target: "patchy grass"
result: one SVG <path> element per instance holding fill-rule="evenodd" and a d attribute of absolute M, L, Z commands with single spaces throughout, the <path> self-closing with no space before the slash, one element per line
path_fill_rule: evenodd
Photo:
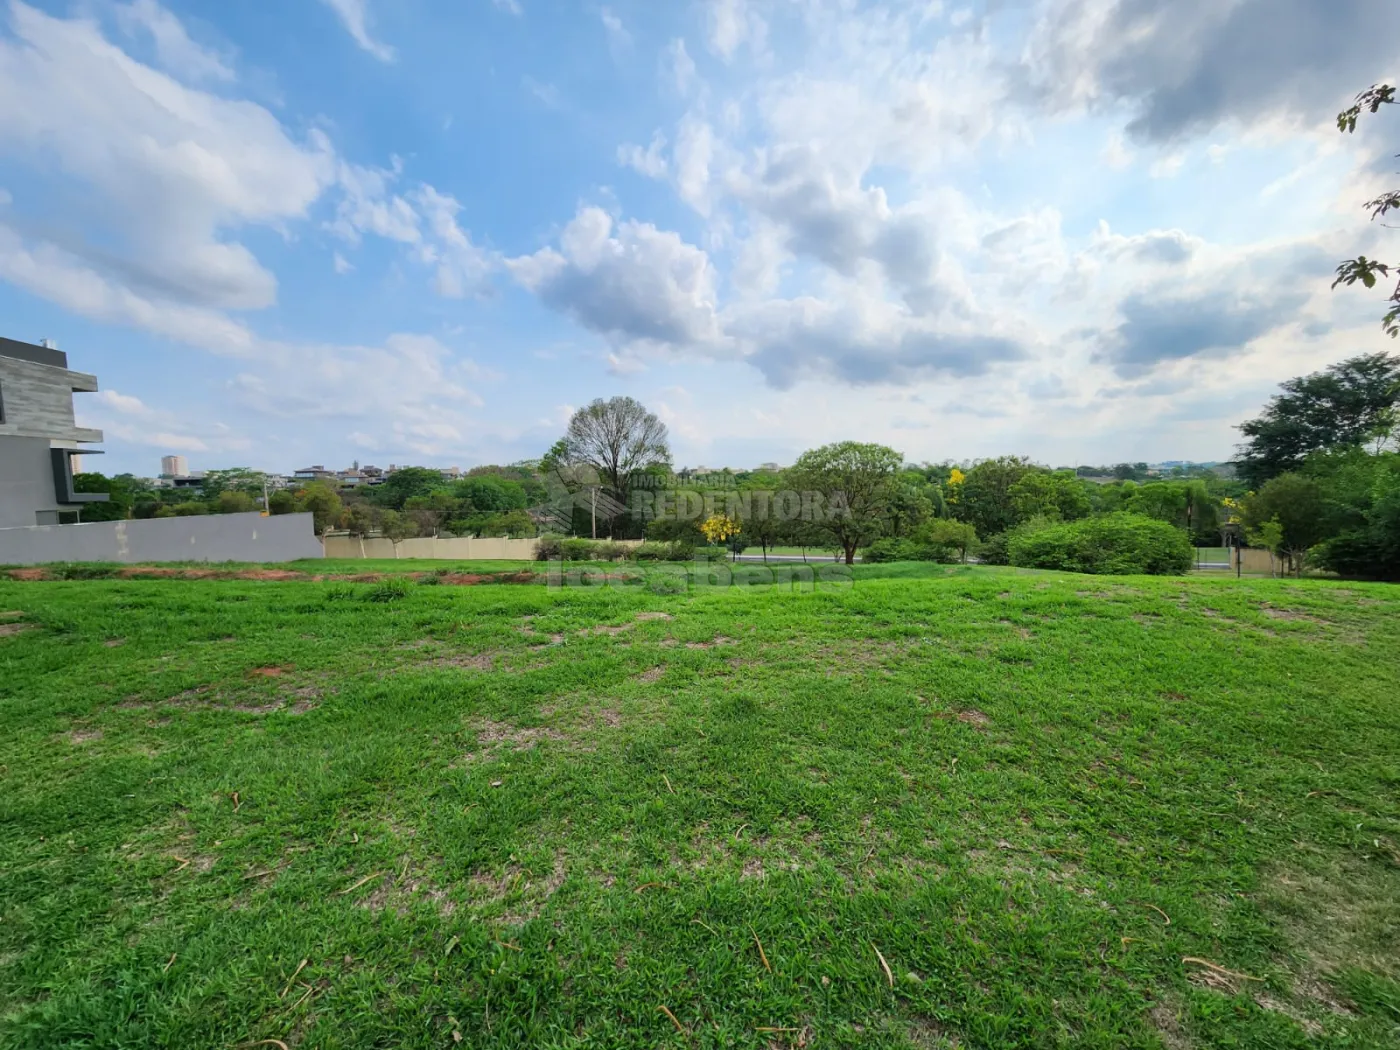
<path fill-rule="evenodd" d="M 1319 581 L 1099 578 L 957 566 L 857 566 L 854 587 L 805 594 L 754 589 L 660 594 L 646 587 L 402 586 L 387 600 L 357 600 L 383 583 L 161 578 L 1 582 L 0 651 L 0 1046 L 319 1046 L 472 1047 L 1383 1047 L 1400 1043 L 1400 704 L 1400 589 Z"/>

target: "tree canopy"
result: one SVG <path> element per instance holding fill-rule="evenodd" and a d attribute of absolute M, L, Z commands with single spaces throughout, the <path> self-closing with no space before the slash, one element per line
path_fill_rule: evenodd
<path fill-rule="evenodd" d="M 1239 425 L 1247 440 L 1240 448 L 1236 463 L 1241 477 L 1254 488 L 1280 474 L 1298 468 L 1311 453 L 1359 446 L 1390 434 L 1396 426 L 1396 407 L 1400 402 L 1400 357 L 1379 353 L 1354 357 L 1316 373 L 1287 380 L 1259 417 Z"/>

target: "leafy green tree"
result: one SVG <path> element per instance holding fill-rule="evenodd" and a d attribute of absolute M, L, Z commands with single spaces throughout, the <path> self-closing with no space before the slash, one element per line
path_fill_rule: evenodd
<path fill-rule="evenodd" d="M 1017 509 L 1015 495 L 1012 490 L 1019 481 L 1037 468 L 1026 459 L 1014 456 L 1005 456 L 979 462 L 967 471 L 964 478 L 957 486 L 956 502 L 952 504 L 953 517 L 973 525 L 978 535 L 986 537 L 1009 530 L 1023 519 Z"/>
<path fill-rule="evenodd" d="M 937 486 L 929 483 L 921 471 L 905 470 L 898 475 L 888 512 L 888 523 L 885 533 L 893 537 L 909 536 L 919 526 L 939 513 L 943 505 L 942 495 Z"/>
<path fill-rule="evenodd" d="M 595 472 L 602 487 L 618 505 L 628 506 L 633 475 L 658 466 L 669 466 L 671 458 L 667 428 L 658 417 L 632 398 L 619 396 L 607 400 L 597 399 L 573 414 L 564 437 L 545 458 L 557 473 L 563 468 L 586 468 Z M 619 523 L 608 517 L 609 532 L 615 532 Z"/>
<path fill-rule="evenodd" d="M 295 495 L 298 510 L 312 513 L 315 532 L 319 535 L 336 525 L 343 509 L 343 503 L 336 489 L 326 481 L 312 481 L 303 486 Z"/>
<path fill-rule="evenodd" d="M 1304 471 L 1319 482 L 1327 493 L 1336 534 L 1318 550 L 1318 562 L 1325 568 L 1343 575 L 1386 580 L 1400 580 L 1400 454 L 1388 451 L 1370 455 L 1358 449 L 1346 453 L 1310 457 Z"/>
<path fill-rule="evenodd" d="M 216 505 L 224 492 L 242 493 L 260 502 L 266 479 L 265 473 L 245 467 L 237 467 L 220 470 L 209 471 L 201 483 L 198 492 L 201 499 Z M 224 514 L 229 511 L 217 511 Z"/>
<path fill-rule="evenodd" d="M 1274 397 L 1260 416 L 1239 426 L 1248 441 L 1240 447 L 1236 463 L 1241 477 L 1253 488 L 1280 474 L 1298 469 L 1311 453 L 1362 446 L 1394 432 L 1400 395 L 1400 357 L 1378 353 L 1354 357 L 1314 374 L 1293 378 L 1281 384 L 1284 392 Z"/>
<path fill-rule="evenodd" d="M 403 467 L 388 475 L 384 482 L 373 489 L 373 500 L 377 505 L 395 510 L 402 510 L 408 499 L 428 495 L 436 490 L 446 488 L 447 484 L 439 470 L 422 467 Z"/>
<path fill-rule="evenodd" d="M 226 489 L 211 503 L 215 512 L 221 514 L 244 513 L 259 510 L 259 504 L 250 493 L 231 489 Z"/>
<path fill-rule="evenodd" d="M 1396 89 L 1389 85 L 1374 85 L 1359 94 L 1352 106 L 1338 114 L 1338 128 L 1345 133 L 1354 133 L 1359 115 L 1365 110 L 1375 115 L 1382 105 L 1391 105 L 1397 102 Z M 1397 267 L 1361 256 L 1355 259 L 1345 261 L 1338 266 L 1333 288 L 1340 284 L 1350 286 L 1359 281 L 1368 289 L 1375 287 L 1378 278 L 1387 278 Z M 1392 210 L 1400 210 L 1400 191 L 1391 190 L 1366 203 L 1365 207 L 1370 211 L 1372 221 L 1383 218 Z M 1382 329 L 1393 338 L 1400 334 L 1400 284 L 1397 284 L 1388 301 L 1394 304 L 1382 318 Z"/>
<path fill-rule="evenodd" d="M 1018 521 L 1040 516 L 1053 520 L 1075 520 L 1088 516 L 1092 510 L 1092 502 L 1085 483 L 1070 471 L 1048 471 L 1033 468 L 1011 486 L 1009 493 Z"/>
<path fill-rule="evenodd" d="M 978 538 L 974 527 L 969 523 L 939 518 L 920 526 L 915 532 L 914 539 L 916 543 L 931 546 L 943 546 L 957 552 L 960 561 L 966 563 L 969 551 L 977 545 Z"/>
<path fill-rule="evenodd" d="M 847 564 L 853 564 L 857 549 L 877 538 L 885 525 L 897 491 L 897 475 L 902 462 L 901 454 L 885 446 L 847 441 L 828 445 L 803 453 L 788 473 L 797 490 L 821 492 L 828 504 L 827 510 L 813 514 L 812 524 L 842 550 Z"/>
<path fill-rule="evenodd" d="M 1333 533 L 1333 521 L 1330 504 L 1322 485 L 1315 479 L 1302 474 L 1289 472 L 1271 479 L 1256 493 L 1246 498 L 1243 504 L 1243 520 L 1247 535 L 1255 535 L 1270 522 L 1277 522 L 1281 530 L 1277 549 L 1287 557 L 1291 567 L 1300 575 L 1309 549 L 1330 538 Z"/>
<path fill-rule="evenodd" d="M 101 473 L 85 472 L 73 476 L 74 491 L 80 493 L 107 493 L 108 501 L 85 503 L 81 510 L 81 519 L 88 522 L 122 520 L 132 515 L 134 501 L 132 492 L 116 478 L 108 478 Z"/>
<path fill-rule="evenodd" d="M 292 493 L 284 489 L 272 492 L 269 496 L 269 514 L 278 515 L 293 513 L 296 511 L 296 500 Z"/>

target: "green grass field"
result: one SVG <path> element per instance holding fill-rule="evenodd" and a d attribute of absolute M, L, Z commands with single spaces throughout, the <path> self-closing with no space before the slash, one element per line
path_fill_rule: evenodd
<path fill-rule="evenodd" d="M 1324 581 L 1098 578 L 971 567 L 859 567 L 853 585 L 802 594 L 750 588 L 660 595 L 644 587 L 443 586 L 225 580 L 0 581 L 0 1045 L 22 1047 L 1153 1047 L 1397 1047 L 1400 1037 L 1400 589 Z"/>

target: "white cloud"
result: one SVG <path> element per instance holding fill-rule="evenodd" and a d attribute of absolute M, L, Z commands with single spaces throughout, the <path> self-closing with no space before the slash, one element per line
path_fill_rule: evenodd
<path fill-rule="evenodd" d="M 661 67 L 665 80 L 683 97 L 688 96 L 698 84 L 697 68 L 687 49 L 684 39 L 675 38 L 661 54 Z"/>
<path fill-rule="evenodd" d="M 365 233 L 409 246 L 412 257 L 434 271 L 433 287 L 442 297 L 461 298 L 478 291 L 495 264 L 492 254 L 475 245 L 456 220 L 462 208 L 456 199 L 423 182 L 402 196 L 393 189 L 403 170 L 397 159 L 392 169 L 377 169 L 342 163 L 338 180 L 345 194 L 328 229 L 352 244 L 358 244 Z"/>
<path fill-rule="evenodd" d="M 525 10 L 519 0 L 493 0 L 493 5 L 499 10 L 515 16 L 522 16 Z"/>
<path fill-rule="evenodd" d="M 755 53 L 761 54 L 766 48 L 767 25 L 764 19 L 749 8 L 747 0 L 707 0 L 708 43 L 712 51 L 727 61 L 732 60 L 740 47 L 747 42 Z"/>
<path fill-rule="evenodd" d="M 650 178 L 660 178 L 665 176 L 668 170 L 668 165 L 664 152 L 667 142 L 665 136 L 658 130 L 653 136 L 650 145 L 646 148 L 633 144 L 626 144 L 618 148 L 618 162 Z"/>
<path fill-rule="evenodd" d="M 192 81 L 208 80 L 231 82 L 236 78 L 235 72 L 222 56 L 192 40 L 182 23 L 155 0 L 134 0 L 129 4 L 118 5 L 116 11 L 118 22 L 129 35 L 142 31 L 150 36 L 161 64 L 173 74 Z"/>
<path fill-rule="evenodd" d="M 1133 154 L 1127 147 L 1124 136 L 1121 131 L 1114 131 L 1109 137 L 1101 154 L 1102 159 L 1111 168 L 1115 170 L 1124 170 L 1132 164 Z"/>
<path fill-rule="evenodd" d="M 603 7 L 600 11 L 600 17 L 607 36 L 609 47 L 615 57 L 618 57 L 630 49 L 633 41 L 631 33 L 627 30 L 619 16 L 608 7 Z"/>
<path fill-rule="evenodd" d="M 599 207 L 583 207 L 561 233 L 558 249 L 544 248 L 534 254 L 507 260 L 506 265 L 518 281 L 550 305 L 620 345 L 636 343 L 658 347 L 684 348 L 713 345 L 719 337 L 715 300 L 715 273 L 705 252 L 652 225 L 628 221 L 615 226 L 611 217 Z"/>
<path fill-rule="evenodd" d="M 336 274 L 343 275 L 352 272 L 355 268 L 340 252 L 334 252 L 332 261 L 333 269 Z"/>
<path fill-rule="evenodd" d="M 368 0 L 322 0 L 339 18 L 358 46 L 379 60 L 385 62 L 392 62 L 395 58 L 394 48 L 374 40 L 369 31 L 369 19 Z"/>
<path fill-rule="evenodd" d="M 105 40 L 92 22 L 56 19 L 16 1 L 9 7 L 13 38 L 0 38 L 0 145 L 11 159 L 25 159 L 59 171 L 53 182 L 76 181 L 102 208 L 93 212 L 104 227 L 97 235 L 51 247 L 141 298 L 212 308 L 255 309 L 275 302 L 276 280 L 228 231 L 243 225 L 277 226 L 305 215 L 335 173 L 331 149 L 325 137 L 313 131 L 304 143 L 295 142 L 268 111 L 251 103 L 223 99 L 186 86 L 133 60 Z M 24 202 L 31 222 L 43 216 L 35 201 Z"/>
<path fill-rule="evenodd" d="M 112 389 L 99 390 L 92 399 L 124 415 L 143 417 L 151 416 L 153 411 L 138 398 L 134 396 L 122 394 Z"/>

